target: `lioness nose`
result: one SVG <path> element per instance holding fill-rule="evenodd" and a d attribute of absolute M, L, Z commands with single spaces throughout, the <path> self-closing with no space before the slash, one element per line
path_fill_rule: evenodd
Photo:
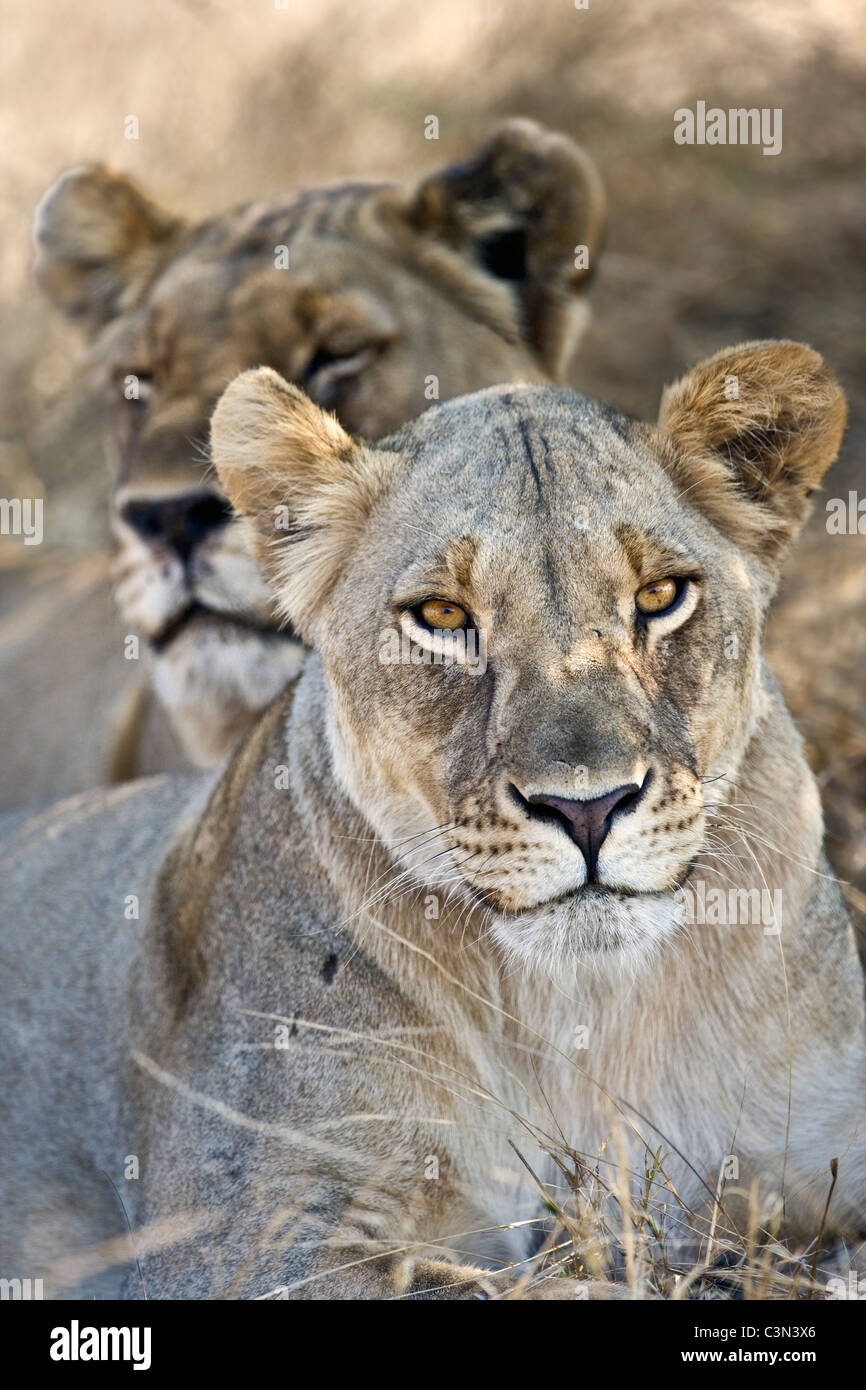
<path fill-rule="evenodd" d="M 159 542 L 171 548 L 183 561 L 187 560 L 195 548 L 207 535 L 226 524 L 232 516 L 230 504 L 215 492 L 202 489 L 189 493 L 158 499 L 135 498 L 125 502 L 120 513 L 123 520 L 143 538 L 152 542 Z"/>
<path fill-rule="evenodd" d="M 552 795 L 534 795 L 527 798 L 530 806 L 537 805 L 551 808 L 565 823 L 566 828 L 584 856 L 589 877 L 594 873 L 600 848 L 609 831 L 615 814 L 633 804 L 640 795 L 642 788 L 633 783 L 621 786 L 601 796 L 585 800 L 572 800 Z"/>

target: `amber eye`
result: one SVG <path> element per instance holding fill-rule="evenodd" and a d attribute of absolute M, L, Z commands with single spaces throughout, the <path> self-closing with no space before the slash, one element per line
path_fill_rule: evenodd
<path fill-rule="evenodd" d="M 643 615 L 657 615 L 663 613 L 672 608 L 680 595 L 684 586 L 680 581 L 672 578 L 667 578 L 645 585 L 639 589 L 635 596 L 635 602 L 638 609 Z"/>
<path fill-rule="evenodd" d="M 417 614 L 423 623 L 435 630 L 456 630 L 465 626 L 468 618 L 467 614 L 463 608 L 447 601 L 436 599 L 430 599 L 421 604 L 417 610 Z"/>

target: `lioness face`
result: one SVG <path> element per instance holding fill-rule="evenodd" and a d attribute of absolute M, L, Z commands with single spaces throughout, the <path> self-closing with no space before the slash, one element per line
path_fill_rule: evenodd
<path fill-rule="evenodd" d="M 676 892 L 708 841 L 705 789 L 721 774 L 733 780 L 761 713 L 760 632 L 783 544 L 803 519 L 807 495 L 838 448 L 844 414 L 841 395 L 817 355 L 795 344 L 751 345 L 704 363 L 666 396 L 659 430 L 633 423 L 580 396 L 550 387 L 499 387 L 440 406 L 371 453 L 359 449 L 273 373 L 248 373 L 227 391 L 213 421 L 214 456 L 235 506 L 251 517 L 254 542 L 287 611 L 317 646 L 328 678 L 330 735 L 335 767 L 345 789 L 414 882 L 489 907 L 489 934 L 515 956 L 534 966 L 587 951 L 646 949 L 677 929 Z M 276 543 L 268 510 L 278 496 L 296 519 L 296 534 Z M 313 494 L 302 498 L 297 480 L 304 475 Z M 738 381 L 739 397 L 725 398 L 732 377 Z"/>
<path fill-rule="evenodd" d="M 209 415 L 224 386 L 242 369 L 265 363 L 296 383 L 354 433 L 376 438 L 437 400 L 503 380 L 543 380 L 561 373 L 583 324 L 583 281 L 601 232 L 602 199 L 594 169 L 573 145 L 526 122 L 510 122 L 468 165 L 442 172 L 412 189 L 353 184 L 309 193 L 275 206 L 250 206 L 197 227 L 186 227 L 149 203 L 134 186 L 101 170 L 72 171 L 47 194 L 37 221 L 38 270 L 50 294 L 97 330 L 94 352 L 105 381 L 108 446 L 117 482 L 113 508 L 118 602 L 125 621 L 145 634 L 153 646 L 155 683 L 195 762 L 217 759 L 300 666 L 303 650 L 290 625 L 280 628 L 258 566 L 248 552 L 204 452 Z"/>

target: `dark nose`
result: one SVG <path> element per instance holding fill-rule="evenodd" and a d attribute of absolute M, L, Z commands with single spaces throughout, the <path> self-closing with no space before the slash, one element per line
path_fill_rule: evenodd
<path fill-rule="evenodd" d="M 635 783 L 621 786 L 602 796 L 586 800 L 572 800 L 556 796 L 535 795 L 525 799 L 531 808 L 536 806 L 549 808 L 564 824 L 571 837 L 580 849 L 586 862 L 588 878 L 593 876 L 601 846 L 609 831 L 615 814 L 635 804 L 644 789 Z"/>
<path fill-rule="evenodd" d="M 228 522 L 232 515 L 231 505 L 217 494 L 207 489 L 160 499 L 130 499 L 121 508 L 121 518 L 144 539 L 166 545 L 185 562 L 205 537 Z"/>

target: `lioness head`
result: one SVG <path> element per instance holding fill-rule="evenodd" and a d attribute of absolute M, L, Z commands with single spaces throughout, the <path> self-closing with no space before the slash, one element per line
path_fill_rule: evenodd
<path fill-rule="evenodd" d="M 585 322 L 584 290 L 602 232 L 603 196 L 594 166 L 570 140 L 520 120 L 505 123 L 470 161 L 427 177 L 413 188 L 349 183 L 235 211 L 192 226 L 158 208 L 132 183 L 99 167 L 67 171 L 45 196 L 36 220 L 37 274 L 50 297 L 92 333 L 109 403 L 108 442 L 117 481 L 113 511 L 119 604 L 125 620 L 145 633 L 154 647 L 156 685 L 194 761 L 216 760 L 297 668 L 302 650 L 289 629 L 277 632 L 267 588 L 238 534 L 217 481 L 207 475 L 204 451 L 209 414 L 225 385 L 243 368 L 270 365 L 336 414 L 350 432 L 377 438 L 441 399 L 502 381 L 559 379 Z"/>
<path fill-rule="evenodd" d="M 335 768 L 346 792 L 415 881 L 490 907 L 489 934 L 517 958 L 534 965 L 585 950 L 647 947 L 675 929 L 675 892 L 708 842 L 704 790 L 720 773 L 735 779 L 747 745 L 769 705 L 760 662 L 761 629 L 784 551 L 806 514 L 809 496 L 838 450 L 845 416 L 842 392 L 816 352 L 794 343 L 755 343 L 719 353 L 665 392 L 657 428 L 632 422 L 591 400 L 551 386 L 501 386 L 439 406 L 373 450 L 353 443 L 337 422 L 269 370 L 245 373 L 228 388 L 213 417 L 212 442 L 216 466 L 288 617 L 320 654 L 327 682 L 328 728 Z M 274 531 L 275 509 L 286 508 L 292 529 Z"/>

